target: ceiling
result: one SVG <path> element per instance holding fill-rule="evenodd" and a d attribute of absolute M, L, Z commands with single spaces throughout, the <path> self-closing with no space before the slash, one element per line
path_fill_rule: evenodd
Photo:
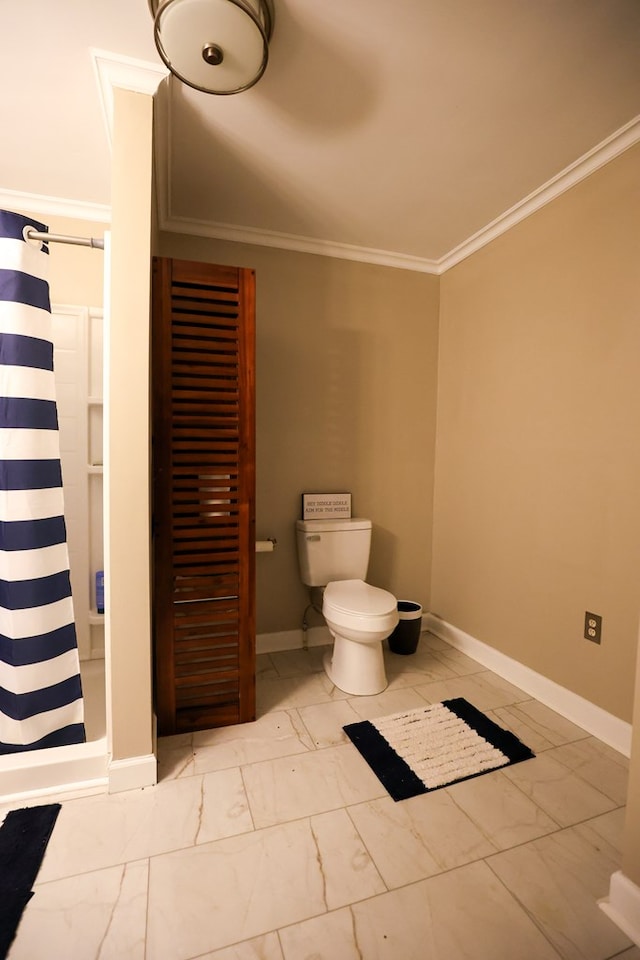
<path fill-rule="evenodd" d="M 236 96 L 218 97 L 197 92 L 172 79 L 164 81 L 170 126 L 161 147 L 167 158 L 162 218 L 169 229 L 223 236 L 435 270 L 495 223 L 509 224 L 509 212 L 526 212 L 531 198 L 573 182 L 564 173 L 572 167 L 576 178 L 640 138 L 640 0 L 317 0 L 274 0 L 276 17 L 267 71 L 256 87 Z M 78 210 L 109 212 L 109 145 L 91 51 L 95 49 L 160 66 L 146 0 L 5 0 L 0 10 L 0 78 L 4 91 L 1 101 L 0 199 L 4 205 L 23 194 L 71 203 Z"/>

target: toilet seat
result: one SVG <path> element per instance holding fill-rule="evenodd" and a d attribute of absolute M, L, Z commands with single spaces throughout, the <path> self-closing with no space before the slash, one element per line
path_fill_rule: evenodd
<path fill-rule="evenodd" d="M 388 636 L 395 626 L 398 618 L 396 598 L 387 591 L 370 585 L 361 580 L 332 581 L 325 588 L 323 602 L 323 613 L 330 626 L 341 628 L 360 634 L 378 634 Z"/>
<path fill-rule="evenodd" d="M 324 603 L 335 611 L 343 613 L 374 617 L 387 615 L 391 612 L 396 610 L 397 604 L 396 598 L 386 590 L 372 586 L 361 580 L 355 580 L 334 581 L 327 584 L 324 593 Z"/>

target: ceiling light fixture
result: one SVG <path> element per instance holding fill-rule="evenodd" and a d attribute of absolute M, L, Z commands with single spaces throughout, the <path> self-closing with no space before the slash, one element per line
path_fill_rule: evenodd
<path fill-rule="evenodd" d="M 151 13 L 154 18 L 154 38 L 159 54 L 168 68 L 180 81 L 202 92 L 220 95 L 235 94 L 248 89 L 258 81 L 266 69 L 269 53 L 269 43 L 273 30 L 274 14 L 272 0 L 148 0 Z"/>

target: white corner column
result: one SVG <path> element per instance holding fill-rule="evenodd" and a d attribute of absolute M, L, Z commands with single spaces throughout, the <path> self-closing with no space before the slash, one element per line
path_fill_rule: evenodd
<path fill-rule="evenodd" d="M 608 898 L 601 900 L 599 904 L 602 910 L 636 945 L 640 947 L 640 887 L 623 874 L 622 871 L 618 871 L 611 876 L 609 894 Z"/>
<path fill-rule="evenodd" d="M 150 318 L 152 237 L 155 222 L 153 188 L 153 150 L 154 90 L 167 71 L 93 51 L 112 149 L 111 180 L 112 214 L 105 296 L 105 454 L 104 458 L 105 540 L 105 659 L 107 678 L 107 734 L 110 759 L 108 778 L 110 793 L 154 785 L 157 779 L 153 724 L 150 559 Z"/>
<path fill-rule="evenodd" d="M 625 822 L 623 837 L 621 870 L 611 876 L 609 896 L 600 902 L 600 907 L 635 944 L 640 947 L 640 637 L 636 665 L 636 676 L 631 751 Z"/>

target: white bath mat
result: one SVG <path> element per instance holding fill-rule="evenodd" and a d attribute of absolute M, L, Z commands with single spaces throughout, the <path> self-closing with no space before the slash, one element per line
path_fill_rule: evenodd
<path fill-rule="evenodd" d="M 503 729 L 462 697 L 373 720 L 346 725 L 343 729 L 395 801 L 431 791 L 533 757 L 532 751 L 510 732 Z"/>

